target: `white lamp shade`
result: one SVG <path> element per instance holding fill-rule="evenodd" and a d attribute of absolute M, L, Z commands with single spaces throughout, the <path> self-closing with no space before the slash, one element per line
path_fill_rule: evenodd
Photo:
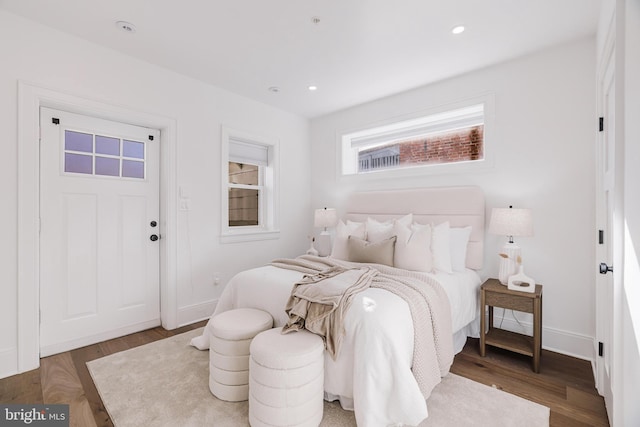
<path fill-rule="evenodd" d="M 314 226 L 317 227 L 327 228 L 328 227 L 333 227 L 337 224 L 338 220 L 336 209 L 332 208 L 324 208 L 320 209 L 316 209 L 314 219 Z"/>
<path fill-rule="evenodd" d="M 489 232 L 492 234 L 508 236 L 533 236 L 533 227 L 531 210 L 527 209 L 499 208 L 493 208 L 490 221 Z"/>

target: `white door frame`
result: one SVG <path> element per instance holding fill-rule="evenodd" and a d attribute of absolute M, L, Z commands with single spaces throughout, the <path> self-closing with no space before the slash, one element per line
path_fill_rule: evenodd
<path fill-rule="evenodd" d="M 623 346 L 621 341 L 622 333 L 622 295 L 624 263 L 624 101 L 624 81 L 622 72 L 624 68 L 623 55 L 618 50 L 618 27 L 619 11 L 616 5 L 616 11 L 613 15 L 607 27 L 607 31 L 597 67 L 597 100 L 598 116 L 603 117 L 604 97 L 602 91 L 602 84 L 607 66 L 612 63 L 615 82 L 615 101 L 614 146 L 615 158 L 614 195 L 613 208 L 614 214 L 611 219 L 610 242 L 612 249 L 612 258 L 608 261 L 612 263 L 614 270 L 611 277 L 611 282 L 613 297 L 611 312 L 612 334 L 609 349 L 612 353 L 611 364 L 611 400 L 606 409 L 611 425 L 619 425 L 622 419 L 622 407 L 624 388 L 624 375 L 621 371 L 623 364 L 622 354 Z M 594 342 L 595 357 L 595 367 L 594 374 L 598 391 L 603 395 L 601 371 L 603 361 L 597 358 L 597 338 Z M 604 261 L 601 257 L 601 253 L 596 248 L 595 255 L 597 264 Z M 597 198 L 596 203 L 596 216 L 599 221 L 601 207 Z M 599 273 L 596 270 L 596 286 L 603 286 Z M 598 312 L 596 307 L 596 322 L 598 322 Z M 601 136 L 596 139 L 600 145 Z M 597 178 L 599 178 L 599 171 L 596 172 Z M 599 291 L 596 287 L 596 297 Z"/>
<path fill-rule="evenodd" d="M 177 327 L 177 165 L 176 120 L 87 99 L 19 81 L 18 89 L 18 243 L 17 324 L 18 328 L 17 359 L 18 373 L 38 368 L 40 347 L 39 336 L 39 163 L 39 111 L 41 106 L 159 129 L 160 133 L 160 228 L 161 232 L 160 247 L 160 280 L 161 320 L 164 328 L 173 329 Z"/>
<path fill-rule="evenodd" d="M 597 390 L 604 397 L 610 422 L 614 413 L 614 406 L 613 402 L 615 385 L 616 357 L 619 348 L 618 337 L 619 324 L 617 320 L 620 309 L 617 290 L 620 289 L 620 263 L 614 259 L 616 248 L 614 244 L 621 241 L 615 225 L 616 219 L 610 209 L 618 210 L 619 186 L 617 171 L 617 160 L 620 156 L 619 147 L 620 136 L 618 130 L 617 87 L 615 39 L 612 26 L 608 31 L 597 68 L 597 100 L 598 116 L 603 119 L 604 132 L 599 132 L 596 141 L 596 228 L 604 231 L 604 243 L 596 244 L 595 255 L 596 264 L 603 263 L 614 266 L 613 274 L 602 275 L 594 267 L 596 306 L 595 316 L 596 324 L 596 336 L 594 342 L 594 377 Z M 605 188 L 604 180 L 606 167 L 612 167 L 614 176 L 609 178 L 613 180 L 613 206 L 609 206 L 603 195 Z M 610 96 L 614 97 L 613 111 L 608 111 L 605 87 L 612 80 L 616 86 Z M 604 147 L 606 135 L 610 144 L 613 144 L 613 152 L 607 152 L 611 147 Z M 598 348 L 599 342 L 603 343 L 604 355 L 600 357 Z M 604 161 L 612 162 L 609 158 L 612 154 L 615 163 L 604 165 Z M 608 358 L 610 370 L 607 377 L 606 366 L 606 358 Z M 611 299 L 607 298 L 607 293 L 611 293 Z"/>

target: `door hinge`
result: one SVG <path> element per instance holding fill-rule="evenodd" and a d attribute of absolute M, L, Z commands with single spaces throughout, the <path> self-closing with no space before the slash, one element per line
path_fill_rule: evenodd
<path fill-rule="evenodd" d="M 60 119 L 58 118 L 52 118 L 52 123 L 56 125 L 59 125 L 60 121 Z"/>
<path fill-rule="evenodd" d="M 604 346 L 602 342 L 598 342 L 598 355 L 599 357 L 603 357 L 604 351 Z"/>
<path fill-rule="evenodd" d="M 604 230 L 598 230 L 598 242 L 600 245 L 604 244 Z"/>
<path fill-rule="evenodd" d="M 599 130 L 600 132 L 604 131 L 604 117 L 599 117 Z"/>

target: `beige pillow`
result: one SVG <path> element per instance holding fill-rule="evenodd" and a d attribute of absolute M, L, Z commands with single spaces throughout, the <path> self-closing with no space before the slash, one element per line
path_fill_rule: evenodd
<path fill-rule="evenodd" d="M 348 254 L 347 241 L 348 237 L 352 235 L 359 238 L 364 239 L 365 237 L 366 228 L 365 223 L 362 223 L 349 221 L 345 224 L 341 219 L 336 227 L 336 233 L 332 250 L 331 257 L 343 260 L 348 260 Z"/>
<path fill-rule="evenodd" d="M 393 266 L 395 244 L 397 237 L 393 236 L 387 239 L 373 243 L 367 241 L 350 235 L 347 242 L 348 254 L 348 260 L 353 262 L 370 263 L 382 264 L 390 266 Z"/>

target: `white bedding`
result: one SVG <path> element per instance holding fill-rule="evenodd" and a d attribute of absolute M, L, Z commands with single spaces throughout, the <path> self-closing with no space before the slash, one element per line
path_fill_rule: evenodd
<path fill-rule="evenodd" d="M 343 408 L 355 410 L 357 423 L 364 426 L 417 425 L 428 416 L 427 405 L 411 372 L 413 348 L 413 325 L 407 303 L 399 297 L 381 289 L 371 288 L 355 296 L 345 319 L 345 336 L 340 353 L 335 361 L 325 354 L 325 399 L 330 400 L 339 400 Z M 273 316 L 276 327 L 281 327 L 288 321 L 284 309 L 294 283 L 302 278 L 302 273 L 270 266 L 264 266 L 239 273 L 226 285 L 213 315 L 236 308 L 249 307 L 264 310 Z M 475 271 L 468 269 L 463 272 L 450 274 L 440 273 L 432 275 L 441 283 L 449 298 L 452 316 L 452 331 L 461 331 L 478 317 L 478 291 L 481 281 Z M 208 348 L 208 332 L 191 342 L 198 348 Z"/>

